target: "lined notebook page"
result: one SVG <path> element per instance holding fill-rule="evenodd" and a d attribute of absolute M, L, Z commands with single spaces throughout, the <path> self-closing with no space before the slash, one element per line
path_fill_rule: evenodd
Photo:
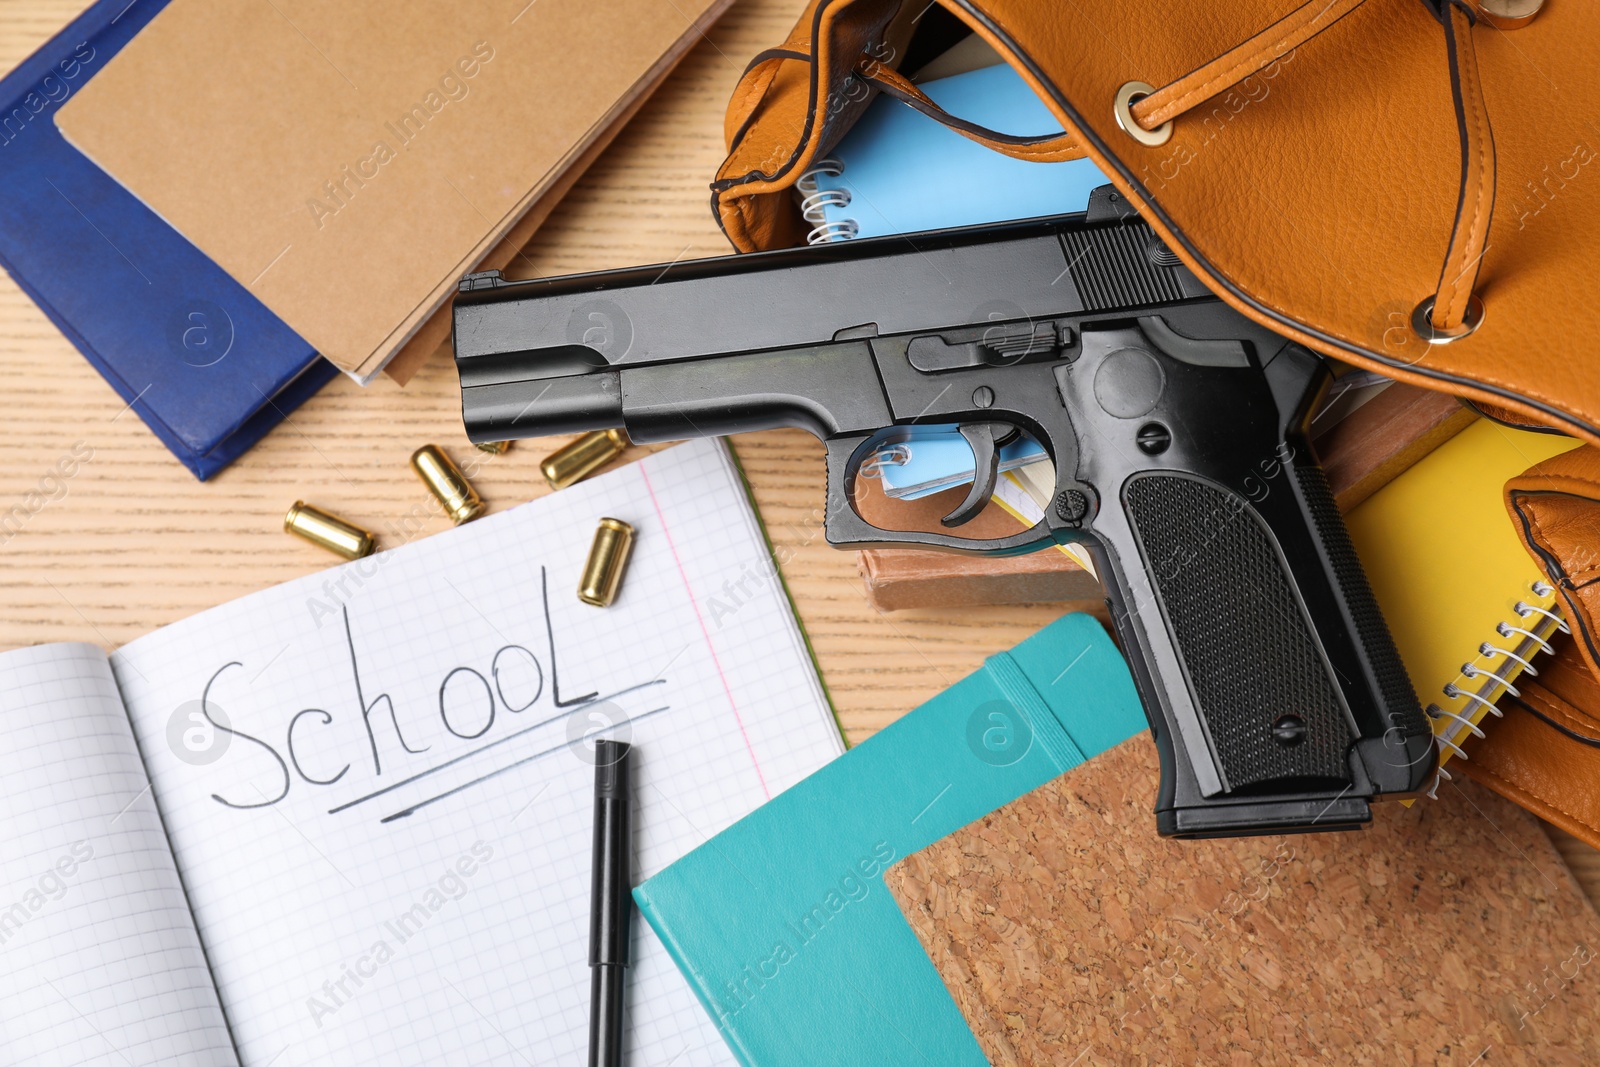
<path fill-rule="evenodd" d="M 841 752 L 840 737 L 735 468 L 720 441 L 682 445 L 560 493 L 368 560 L 346 565 L 222 606 L 132 643 L 112 657 L 245 1064 L 581 1063 L 586 1052 L 589 979 L 587 959 L 593 772 L 582 735 L 613 721 L 609 735 L 635 742 L 636 879 L 644 879 Z M 631 1065 L 732 1064 L 722 1040 L 646 924 L 638 921 L 628 995 Z M 604 610 L 579 603 L 575 587 L 599 517 L 625 519 L 639 534 L 619 600 Z M 198 710 L 214 726 L 215 746 L 187 751 L 171 725 Z"/>
<path fill-rule="evenodd" d="M 53 644 L 0 655 L 0 1062 L 119 1065 L 155 1063 L 234 1064 L 234 1051 L 126 715 L 104 652 L 87 644 Z"/>

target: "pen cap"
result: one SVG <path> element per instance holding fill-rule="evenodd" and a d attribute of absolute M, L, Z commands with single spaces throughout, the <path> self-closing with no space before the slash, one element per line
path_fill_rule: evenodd
<path fill-rule="evenodd" d="M 630 787 L 630 761 L 631 745 L 620 741 L 601 739 L 595 742 L 596 773 L 595 788 L 595 797 L 627 800 Z"/>
<path fill-rule="evenodd" d="M 600 740 L 596 742 L 594 834 L 589 962 L 591 966 L 604 964 L 627 965 L 629 953 L 629 929 L 632 907 L 631 888 L 631 863 L 632 859 L 630 745 L 620 741 Z"/>

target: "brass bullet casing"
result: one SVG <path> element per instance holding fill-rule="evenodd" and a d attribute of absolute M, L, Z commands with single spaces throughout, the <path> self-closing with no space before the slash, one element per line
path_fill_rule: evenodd
<path fill-rule="evenodd" d="M 581 578 L 577 595 L 583 603 L 598 607 L 607 607 L 613 603 L 619 591 L 629 559 L 636 532 L 630 524 L 614 518 L 605 517 L 600 519 Z"/>
<path fill-rule="evenodd" d="M 478 442 L 475 447 L 479 450 L 486 453 L 494 455 L 498 455 L 506 453 L 511 448 L 511 441 L 486 442 Z"/>
<path fill-rule="evenodd" d="M 558 490 L 574 484 L 622 452 L 630 443 L 625 433 L 618 428 L 585 433 L 543 460 L 540 469 L 552 489 Z"/>
<path fill-rule="evenodd" d="M 284 530 L 349 560 L 356 560 L 371 554 L 376 546 L 373 534 L 326 512 L 298 500 L 285 515 Z"/>
<path fill-rule="evenodd" d="M 411 466 L 441 505 L 454 523 L 458 525 L 476 518 L 485 511 L 484 502 L 456 464 L 436 445 L 428 444 L 418 449 L 411 457 Z"/>

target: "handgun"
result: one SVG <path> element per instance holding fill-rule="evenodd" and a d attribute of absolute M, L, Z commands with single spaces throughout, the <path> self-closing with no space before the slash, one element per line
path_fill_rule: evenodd
<path fill-rule="evenodd" d="M 1236 312 L 1207 289 L 1125 205 L 1098 192 L 1086 212 L 1018 223 L 948 230 L 525 281 L 508 281 L 492 270 L 462 278 L 454 307 L 454 343 L 467 435 L 477 443 L 620 427 L 637 444 L 800 426 L 824 442 L 827 471 L 826 539 L 836 547 L 918 546 L 998 556 L 1078 542 L 1091 556 L 1160 754 L 1157 830 L 1168 837 L 1209 837 L 1359 828 L 1376 797 L 1418 794 L 1437 766 L 1433 737 L 1308 441 L 1308 420 L 1330 374 L 1320 357 Z M 955 425 L 974 452 L 974 481 L 937 532 L 885 529 L 862 518 L 855 489 L 868 456 L 927 427 Z M 969 538 L 960 532 L 995 492 L 998 449 L 1021 433 L 1043 446 L 1055 468 L 1054 492 L 1035 526 L 1007 537 Z"/>

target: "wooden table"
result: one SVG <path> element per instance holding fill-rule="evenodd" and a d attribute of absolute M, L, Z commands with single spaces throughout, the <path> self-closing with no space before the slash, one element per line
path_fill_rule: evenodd
<path fill-rule="evenodd" d="M 78 442 L 94 451 L 65 489 L 0 549 L 0 650 L 50 641 L 88 641 L 109 649 L 217 603 L 330 566 L 332 558 L 281 532 L 283 512 L 303 497 L 381 532 L 385 545 L 445 529 L 448 524 L 406 464 L 412 450 L 429 441 L 464 455 L 457 380 L 445 348 L 403 390 L 384 377 L 365 390 L 342 378 L 329 385 L 235 464 L 205 485 L 195 481 L 7 276 L 0 276 L 0 364 L 5 416 L 0 426 L 0 512 L 21 500 Z M 847 736 L 856 743 L 979 666 L 983 658 L 1024 638 L 1060 614 L 1049 605 L 877 614 L 865 603 L 853 553 L 832 550 L 822 538 L 824 476 L 821 445 L 797 430 L 744 435 L 734 440 Z M 749 56 L 784 39 L 801 6 L 798 0 L 738 0 L 555 211 L 508 275 L 537 276 L 724 254 L 730 249 L 709 215 L 707 183 L 723 157 L 722 116 L 732 87 Z M 0 10 L 0 69 L 10 70 L 80 11 L 83 0 L 7 0 Z M 507 508 L 547 492 L 536 465 L 554 441 L 526 443 L 480 464 L 474 480 L 493 508 Z M 1552 828 L 1551 834 L 1593 899 L 1600 900 L 1600 854 Z"/>

